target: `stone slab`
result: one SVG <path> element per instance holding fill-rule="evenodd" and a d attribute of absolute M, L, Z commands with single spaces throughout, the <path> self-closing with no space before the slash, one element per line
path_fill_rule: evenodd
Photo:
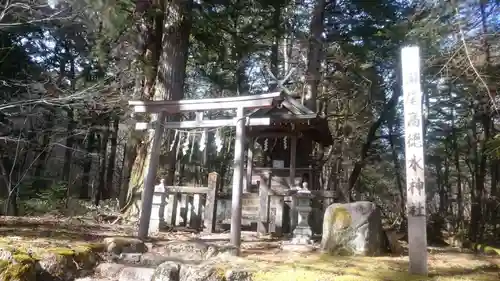
<path fill-rule="evenodd" d="M 125 267 L 119 274 L 117 280 L 120 281 L 150 281 L 152 277 L 154 274 L 155 269 L 151 268 L 135 267 Z"/>
<path fill-rule="evenodd" d="M 310 244 L 297 244 L 291 243 L 287 242 L 289 243 L 283 243 L 281 247 L 282 250 L 284 251 L 295 252 L 304 253 L 308 252 L 312 252 L 316 251 L 316 247 L 314 245 Z"/>

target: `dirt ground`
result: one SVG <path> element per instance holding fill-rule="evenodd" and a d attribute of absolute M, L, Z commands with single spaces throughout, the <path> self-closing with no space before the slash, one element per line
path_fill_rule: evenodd
<path fill-rule="evenodd" d="M 430 273 L 428 278 L 408 276 L 408 256 L 394 257 L 332 257 L 314 253 L 308 254 L 296 254 L 288 252 L 284 252 L 279 249 L 280 241 L 269 239 L 265 240 L 259 239 L 253 234 L 249 232 L 244 232 L 242 249 L 242 256 L 248 266 L 259 270 L 258 280 L 287 281 L 299 280 L 306 281 L 357 280 L 361 281 L 420 280 L 440 280 L 444 281 L 459 280 L 468 280 L 485 281 L 500 280 L 500 257 L 479 255 L 452 248 L 429 248 L 429 265 Z M 40 248 L 71 247 L 83 244 L 100 242 L 106 237 L 114 236 L 133 237 L 135 233 L 135 227 L 129 226 L 102 224 L 81 218 L 65 219 L 50 217 L 0 217 L 0 245 L 6 245 L 23 248 Z M 171 232 L 162 234 L 147 241 L 154 251 L 161 250 L 162 243 L 174 240 L 187 240 L 200 239 L 209 243 L 226 244 L 228 240 L 228 234 L 220 234 L 204 236 L 191 232 Z"/>

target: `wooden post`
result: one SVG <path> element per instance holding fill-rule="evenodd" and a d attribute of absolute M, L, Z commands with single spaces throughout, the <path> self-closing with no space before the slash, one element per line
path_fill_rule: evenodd
<path fill-rule="evenodd" d="M 269 200 L 269 174 L 266 172 L 261 172 L 260 176 L 260 180 L 258 185 L 259 191 L 259 220 L 257 226 L 257 230 L 259 234 L 267 234 L 269 231 L 269 211 L 270 207 Z"/>
<path fill-rule="evenodd" d="M 246 177 L 246 181 L 244 187 L 244 193 L 249 192 L 249 190 L 252 184 L 252 179 L 253 163 L 254 143 L 254 138 L 250 138 L 249 140 L 247 152 L 247 158 Z"/>
<path fill-rule="evenodd" d="M 217 189 L 219 182 L 219 175 L 215 172 L 211 172 L 208 176 L 208 187 L 210 190 L 207 195 L 205 206 L 205 210 L 204 221 L 205 230 L 209 233 L 214 233 L 215 231 L 216 222 L 217 200 Z"/>
<path fill-rule="evenodd" d="M 415 46 L 403 48 L 401 53 L 402 75 L 402 87 L 404 98 L 404 111 L 405 145 L 407 197 L 408 227 L 409 257 L 409 272 L 412 274 L 427 275 L 428 271 L 427 256 L 426 210 L 426 203 L 424 151 L 424 146 L 422 119 L 422 95 L 420 83 L 420 61 L 419 48 Z"/>
<path fill-rule="evenodd" d="M 201 221 L 202 216 L 201 215 L 202 205 L 201 194 L 194 194 L 193 196 L 192 211 L 190 221 L 190 227 L 198 230 L 202 228 Z"/>
<path fill-rule="evenodd" d="M 290 165 L 289 169 L 290 177 L 290 184 L 292 188 L 294 187 L 296 174 L 296 169 L 297 143 L 297 136 L 293 136 L 292 138 L 291 136 L 290 151 Z"/>
<path fill-rule="evenodd" d="M 273 229 L 274 233 L 278 236 L 281 236 L 283 233 L 283 225 L 284 205 L 285 205 L 284 200 L 284 196 L 283 196 L 279 194 L 278 195 L 272 196 L 270 199 L 271 203 L 269 204 L 272 205 L 274 201 L 275 211 L 275 215 L 273 225 Z"/>
<path fill-rule="evenodd" d="M 166 224 L 172 227 L 176 226 L 178 199 L 178 193 L 167 193 L 168 198 L 166 216 L 167 214 L 166 220 Z"/>
<path fill-rule="evenodd" d="M 291 188 L 295 188 L 296 169 L 296 164 L 297 140 L 297 136 L 293 136 L 292 138 L 291 136 L 290 151 L 290 172 L 289 170 L 290 178 L 290 186 Z M 296 196 L 292 196 L 291 199 L 290 222 L 290 227 L 292 232 L 294 230 L 296 226 L 298 221 L 297 200 Z"/>
<path fill-rule="evenodd" d="M 189 204 L 188 202 L 188 198 L 187 194 L 183 193 L 180 194 L 180 199 L 178 203 L 177 213 L 178 215 L 176 219 L 176 226 L 187 226 L 187 217 Z"/>
<path fill-rule="evenodd" d="M 235 139 L 233 171 L 232 190 L 231 225 L 230 232 L 230 243 L 235 247 L 236 255 L 239 255 L 239 250 L 241 243 L 241 228 L 242 206 L 242 201 L 243 169 L 245 134 L 245 127 L 246 119 L 244 116 L 244 111 L 242 106 L 237 109 L 237 118 Z"/>
<path fill-rule="evenodd" d="M 158 233 L 161 227 L 164 220 L 165 197 L 166 191 L 165 193 L 165 188 L 163 179 L 160 184 L 154 187 L 154 192 L 152 204 L 152 210 L 150 218 L 149 233 Z"/>
<path fill-rule="evenodd" d="M 156 124 L 152 140 L 149 158 L 149 162 L 144 181 L 144 189 L 142 193 L 142 200 L 139 223 L 138 236 L 140 239 L 144 239 L 148 237 L 148 233 L 150 221 L 154 193 L 154 189 L 159 162 L 160 150 L 164 129 L 163 125 L 166 116 L 165 112 L 158 113 L 158 121 Z"/>

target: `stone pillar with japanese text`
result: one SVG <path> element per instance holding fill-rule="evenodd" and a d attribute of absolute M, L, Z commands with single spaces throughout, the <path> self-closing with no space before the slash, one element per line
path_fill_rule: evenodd
<path fill-rule="evenodd" d="M 422 111 L 423 98 L 420 80 L 420 60 L 419 47 L 415 46 L 404 47 L 401 52 L 402 78 L 402 87 L 404 99 L 404 112 L 405 146 L 407 198 L 408 231 L 409 253 L 409 270 L 411 274 L 427 275 L 428 271 L 427 258 L 426 208 L 424 148 L 424 139 Z"/>

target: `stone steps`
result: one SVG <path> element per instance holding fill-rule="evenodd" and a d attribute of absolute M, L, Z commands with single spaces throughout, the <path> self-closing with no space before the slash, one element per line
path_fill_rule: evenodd
<path fill-rule="evenodd" d="M 153 275 L 154 275 L 155 269 L 151 268 L 135 267 L 125 267 L 119 274 L 117 279 L 119 280 L 117 281 L 150 281 Z"/>
<path fill-rule="evenodd" d="M 75 281 L 115 281 L 114 279 L 110 279 L 97 277 L 84 277 L 82 278 L 76 278 Z"/>
<path fill-rule="evenodd" d="M 200 265 L 210 259 L 223 256 L 232 259 L 233 248 L 229 246 L 217 246 L 208 244 L 198 241 L 174 241 L 164 244 L 160 252 L 130 252 L 111 255 L 105 258 L 106 262 L 101 263 L 95 268 L 93 276 L 77 279 L 74 281 L 151 281 L 156 269 L 162 264 L 165 269 L 160 270 L 161 280 L 165 278 L 163 275 L 168 274 L 172 270 L 176 272 L 174 275 L 180 276 L 180 267 L 184 268 L 183 274 L 191 279 L 181 279 L 184 280 L 190 280 L 196 276 Z M 209 266 L 204 270 L 207 275 L 213 270 L 213 266 Z M 192 281 L 208 281 L 201 278 Z M 174 280 L 178 280 L 176 276 Z"/>
<path fill-rule="evenodd" d="M 75 281 L 150 281 L 154 273 L 155 269 L 153 268 L 130 266 L 126 266 L 121 264 L 111 263 L 102 263 L 96 268 L 94 276 L 75 279 Z"/>

